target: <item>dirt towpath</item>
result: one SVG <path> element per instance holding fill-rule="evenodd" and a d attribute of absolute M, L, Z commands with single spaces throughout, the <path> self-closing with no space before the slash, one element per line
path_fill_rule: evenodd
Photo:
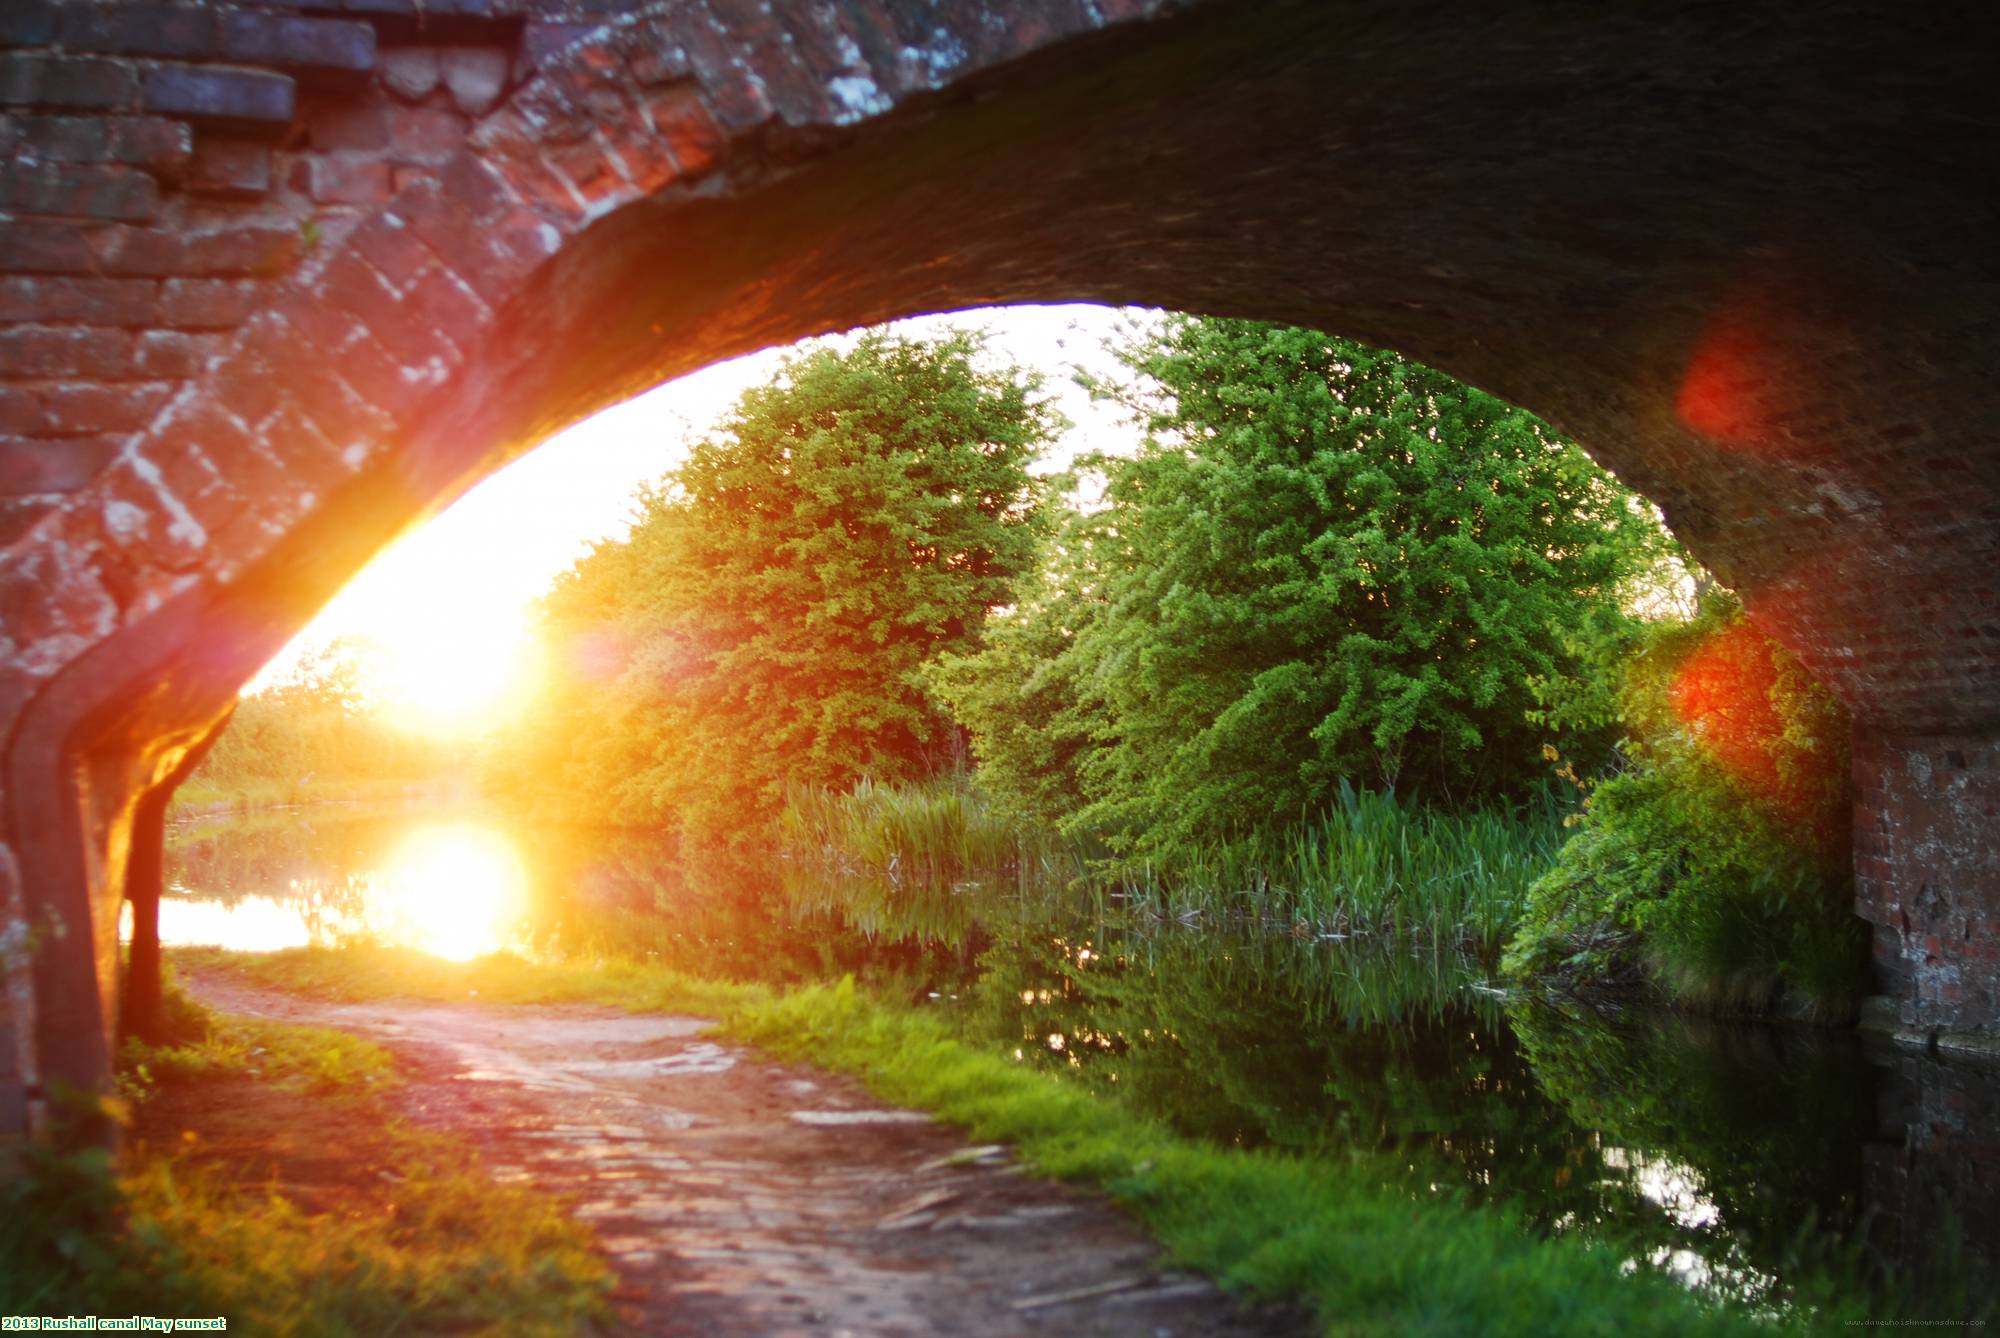
<path fill-rule="evenodd" d="M 1296 1311 L 1246 1310 L 1199 1279 L 1163 1270 L 1158 1251 L 1123 1214 L 1102 1200 L 1021 1174 L 1002 1148 L 971 1148 L 957 1132 L 919 1113 L 884 1108 L 853 1081 L 701 1038 L 703 1020 L 578 1006 L 525 1007 L 415 1002 L 335 1003 L 247 987 L 214 974 L 185 976 L 192 994 L 221 1010 L 342 1028 L 384 1043 L 402 1058 L 410 1078 L 399 1098 L 413 1123 L 472 1141 L 495 1177 L 530 1182 L 570 1198 L 621 1276 L 614 1301 L 633 1330 L 653 1334 L 887 1338 L 894 1336 L 1104 1335 L 1108 1338 L 1202 1338 L 1207 1335 L 1304 1335 L 1312 1328 Z"/>

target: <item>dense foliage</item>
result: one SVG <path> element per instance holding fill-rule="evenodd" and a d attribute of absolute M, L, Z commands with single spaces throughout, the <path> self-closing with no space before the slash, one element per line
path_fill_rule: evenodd
<path fill-rule="evenodd" d="M 1249 322 L 1178 317 L 1124 355 L 1134 380 L 1106 390 L 1133 408 L 1147 436 L 1135 457 L 1094 459 L 1104 478 L 1104 505 L 1070 520 L 1043 574 L 978 654 L 948 660 L 942 688 L 971 730 L 984 777 L 1010 805 L 1073 831 L 1094 830 L 1136 855 L 1296 820 L 1328 805 L 1343 781 L 1451 804 L 1521 792 L 1541 775 L 1544 731 L 1527 720 L 1530 680 L 1568 675 L 1580 667 L 1565 632 L 1619 617 L 1621 591 L 1652 566 L 1664 538 L 1649 512 L 1578 450 L 1528 414 L 1401 356 L 1310 331 Z"/>
<path fill-rule="evenodd" d="M 1794 1009 L 1837 1015 L 1850 1009 L 1863 981 L 1863 935 L 1850 910 L 1848 722 L 1844 710 L 1786 651 L 1754 630 L 1732 599 L 1717 595 L 1692 622 L 1657 626 L 1621 670 L 1614 699 L 1625 729 L 1629 769 L 1595 787 L 1583 824 L 1532 892 L 1527 917 L 1507 957 L 1511 970 L 1595 984 L 1643 974 L 1684 1002 L 1719 1009 L 1760 1011 L 1780 1001 Z"/>
<path fill-rule="evenodd" d="M 699 443 L 659 489 L 645 495 L 630 539 L 600 547 L 559 581 L 544 603 L 545 633 L 560 665 L 552 704 L 501 770 L 518 791 L 564 795 L 579 816 L 676 829 L 705 841 L 736 841 L 765 830 L 781 807 L 788 782 L 846 786 L 861 778 L 906 779 L 945 767 L 957 750 L 951 723 L 920 681 L 920 670 L 944 651 L 976 647 L 987 616 L 1034 561 L 1040 530 L 1038 485 L 1027 470 L 1057 421 L 1029 376 L 982 366 L 977 341 L 964 335 L 931 344 L 872 333 L 845 353 L 825 348 L 789 362 L 775 383 L 745 393 L 719 435 Z"/>

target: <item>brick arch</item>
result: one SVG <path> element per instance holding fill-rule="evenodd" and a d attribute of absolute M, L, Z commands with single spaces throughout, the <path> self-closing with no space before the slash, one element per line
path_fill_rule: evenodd
<path fill-rule="evenodd" d="M 7 718 L 0 880 L 43 938 L 27 1000 L 31 1074 L 88 1083 L 104 1073 L 116 920 L 135 814 L 257 665 L 387 539 L 550 430 L 659 381 L 736 352 L 914 312 L 1011 301 L 1095 298 L 1297 321 L 1399 347 L 1546 415 L 1665 506 L 1678 532 L 1853 704 L 1861 721 L 1861 891 L 1907 1024 L 1990 1026 L 2000 1019 L 1991 954 L 2000 714 L 2000 500 L 1994 444 L 1992 210 L 1974 153 L 1995 118 L 1977 47 L 1865 3 L 1791 22 L 1668 3 L 1610 18 L 1507 3 L 1439 21 L 1365 3 L 824 3 L 791 6 L 670 0 L 596 27 L 532 5 L 505 20 L 518 82 L 449 153 L 387 166 L 342 142 L 422 71 L 429 30 L 292 18 L 378 75 L 374 84 L 328 81 L 304 140 L 273 152 L 330 197 L 267 235 L 252 278 L 159 280 L 158 302 L 228 294 L 242 305 L 187 376 L 150 383 L 149 417 L 69 492 L 39 502 L 0 567 L 0 718 Z M 33 65 L 0 99 L 39 105 L 120 68 L 117 6 L 56 6 Z M 62 312 L 130 299 L 108 273 L 147 231 L 111 221 L 91 231 L 89 283 L 22 310 Z M 145 58 L 131 76 L 142 99 L 239 68 Z M 183 267 L 226 248 L 197 210 L 159 227 Z M 195 143 L 234 144 L 251 103 L 195 115 Z M 339 205 L 372 162 L 384 201 Z M 442 29 L 484 51 L 482 19 Z"/>

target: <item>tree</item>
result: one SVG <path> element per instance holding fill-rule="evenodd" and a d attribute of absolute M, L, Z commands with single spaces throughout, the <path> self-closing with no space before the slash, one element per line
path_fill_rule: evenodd
<path fill-rule="evenodd" d="M 980 366 L 978 339 L 961 335 L 934 344 L 871 333 L 844 354 L 826 348 L 787 362 L 773 384 L 745 393 L 719 434 L 698 444 L 661 487 L 640 497 L 640 517 L 626 542 L 601 546 L 556 584 L 544 603 L 545 629 L 563 672 L 549 711 L 525 751 L 532 783 L 558 777 L 588 797 L 598 816 L 629 824 L 670 826 L 707 841 L 753 838 L 777 812 L 788 784 L 845 786 L 864 776 L 897 781 L 937 769 L 954 750 L 950 722 L 920 681 L 921 667 L 944 651 L 976 646 L 987 618 L 1033 561 L 1041 532 L 1040 487 L 1028 468 L 1058 423 L 1032 376 Z"/>
<path fill-rule="evenodd" d="M 1132 407 L 1147 435 L 1137 456 L 1089 461 L 1104 474 L 1104 506 L 1069 521 L 1045 577 L 979 655 L 948 663 L 940 681 L 971 730 L 983 770 L 1007 799 L 1140 854 L 1289 819 L 1327 803 L 1341 779 L 1448 802 L 1505 792 L 1538 776 L 1543 733 L 1527 721 L 1528 681 L 1572 669 L 1562 631 L 1586 620 L 1620 617 L 1621 586 L 1651 566 L 1664 537 L 1651 513 L 1572 445 L 1527 413 L 1398 355 L 1303 329 L 1179 316 L 1122 356 L 1137 379 L 1100 390 Z M 1083 801 L 1068 812 L 1045 811 L 1065 791 Z"/>

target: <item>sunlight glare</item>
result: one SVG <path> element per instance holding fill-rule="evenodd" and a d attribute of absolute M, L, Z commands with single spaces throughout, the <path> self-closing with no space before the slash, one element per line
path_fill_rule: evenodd
<path fill-rule="evenodd" d="M 531 644 L 515 616 L 475 617 L 441 618 L 430 628 L 406 626 L 383 648 L 384 654 L 371 668 L 369 688 L 379 697 L 390 721 L 416 732 L 444 736 L 472 735 L 498 723 L 532 695 L 536 666 Z"/>
<path fill-rule="evenodd" d="M 383 874 L 381 887 L 367 910 L 368 927 L 377 937 L 451 960 L 464 961 L 511 946 L 514 929 L 526 906 L 527 874 L 517 852 L 501 833 L 470 823 L 426 828 L 398 849 Z"/>
<path fill-rule="evenodd" d="M 160 898 L 157 930 L 163 945 L 208 945 L 241 952 L 267 952 L 306 946 L 314 940 L 311 930 L 297 902 L 264 895 L 251 895 L 228 901 L 188 898 L 170 895 Z M 121 928 L 121 938 L 130 941 L 129 902 Z"/>

